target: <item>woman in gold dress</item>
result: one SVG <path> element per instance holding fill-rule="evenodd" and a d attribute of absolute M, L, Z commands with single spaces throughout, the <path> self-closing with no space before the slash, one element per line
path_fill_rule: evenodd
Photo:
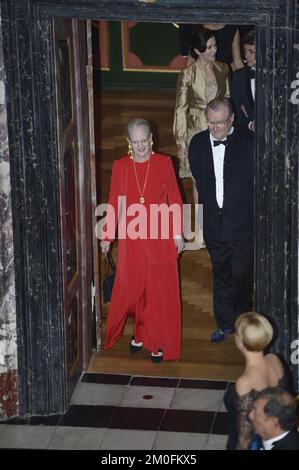
<path fill-rule="evenodd" d="M 173 130 L 178 150 L 177 154 L 180 161 L 180 167 L 179 174 L 181 178 L 192 177 L 190 170 L 188 158 L 188 148 L 191 140 L 194 135 L 206 129 L 207 125 L 205 114 L 205 110 L 208 103 L 216 97 L 229 97 L 229 76 L 230 72 L 228 64 L 215 60 L 217 48 L 216 40 L 213 31 L 203 28 L 199 28 L 194 32 L 191 43 L 190 54 L 196 60 L 190 65 L 181 71 L 178 78 Z M 200 248 L 204 246 L 201 227 L 200 228 L 196 247 Z M 193 194 L 194 204 L 198 204 L 198 195 L 195 183 L 193 180 Z"/>

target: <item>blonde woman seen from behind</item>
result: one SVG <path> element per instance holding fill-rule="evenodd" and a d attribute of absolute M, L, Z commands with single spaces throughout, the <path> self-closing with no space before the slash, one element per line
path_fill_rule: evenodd
<path fill-rule="evenodd" d="M 280 358 L 275 354 L 264 354 L 265 350 L 272 340 L 273 336 L 273 329 L 268 319 L 259 313 L 251 312 L 242 314 L 238 317 L 235 323 L 235 339 L 237 347 L 245 357 L 245 368 L 242 374 L 237 381 L 228 388 L 224 396 L 224 402 L 228 411 L 229 429 L 229 433 L 227 445 L 228 450 L 238 449 L 240 450 L 253 449 L 252 445 L 253 439 L 253 427 L 248 415 L 251 410 L 253 402 L 256 397 L 258 392 L 268 387 L 274 387 L 279 386 L 291 392 L 291 384 L 289 378 L 289 374 Z"/>

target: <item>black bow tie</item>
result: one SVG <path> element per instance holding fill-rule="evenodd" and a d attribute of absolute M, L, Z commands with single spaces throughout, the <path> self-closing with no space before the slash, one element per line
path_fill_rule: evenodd
<path fill-rule="evenodd" d="M 255 79 L 255 69 L 252 69 L 252 67 L 249 71 L 249 76 L 251 79 Z"/>
<path fill-rule="evenodd" d="M 227 146 L 229 143 L 228 139 L 222 141 L 214 140 L 213 142 L 213 146 L 215 147 L 221 145 L 219 144 L 224 144 L 222 145 Z"/>

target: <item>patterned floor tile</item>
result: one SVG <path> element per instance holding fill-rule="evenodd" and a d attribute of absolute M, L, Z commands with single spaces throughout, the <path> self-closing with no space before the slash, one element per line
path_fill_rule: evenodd
<path fill-rule="evenodd" d="M 106 434 L 101 444 L 100 449 L 103 450 L 151 450 L 156 436 L 156 431 L 133 430 L 129 430 L 109 429 Z"/>
<path fill-rule="evenodd" d="M 13 419 L 8 421 L 9 425 L 0 425 L 0 448 L 54 449 L 109 450 L 206 450 L 204 449 L 217 450 L 225 449 L 227 437 L 227 412 L 223 411 L 222 398 L 228 382 L 158 377 L 149 377 L 108 374 L 84 374 L 83 379 L 78 385 L 72 398 L 71 405 L 66 414 L 46 417 L 36 416 L 26 419 Z"/>
<path fill-rule="evenodd" d="M 36 426 L 26 425 L 28 426 L 20 425 L 12 425 L 6 427 L 0 438 L 0 448 L 40 449 L 46 449 L 55 431 L 55 426 Z"/>
<path fill-rule="evenodd" d="M 134 376 L 131 381 L 129 385 L 134 385 L 152 387 L 150 386 L 157 387 L 177 387 L 180 381 L 180 379 L 169 378 L 163 377 L 140 377 Z"/>
<path fill-rule="evenodd" d="M 227 382 L 225 381 L 200 380 L 192 379 L 181 379 L 179 383 L 179 388 L 197 388 L 204 389 L 221 390 L 225 390 L 227 386 Z"/>
<path fill-rule="evenodd" d="M 82 383 L 88 383 L 109 384 L 124 385 L 128 385 L 131 380 L 131 376 L 129 375 L 113 374 L 108 374 L 88 373 L 84 373 L 84 374 L 81 380 Z"/>
<path fill-rule="evenodd" d="M 160 429 L 160 430 L 165 431 L 183 432 L 204 433 L 209 433 L 211 429 L 214 418 L 215 413 L 211 412 L 200 411 L 196 411 L 192 410 L 166 410 Z"/>
<path fill-rule="evenodd" d="M 89 427 L 99 427 L 106 428 L 108 427 L 117 408 L 112 406 L 100 406 L 78 405 L 72 405 L 59 424 L 61 426 Z"/>
<path fill-rule="evenodd" d="M 116 408 L 116 410 L 112 420 L 110 424 L 110 428 L 127 429 L 154 430 L 158 430 L 164 414 L 166 410 L 162 409 L 134 408 L 122 407 Z"/>
<path fill-rule="evenodd" d="M 187 409 L 206 411 L 219 411 L 222 403 L 224 391 L 220 390 L 196 389 L 185 389 L 181 388 L 175 391 L 174 397 L 170 407 L 172 409 Z"/>
<path fill-rule="evenodd" d="M 205 450 L 208 438 L 208 434 L 194 433 L 167 432 L 166 432 L 160 431 L 157 435 L 156 439 L 154 443 L 153 449 L 160 450 Z"/>
<path fill-rule="evenodd" d="M 1 436 L 4 432 L 6 428 L 6 424 L 0 424 L 0 439 L 1 437 Z"/>
<path fill-rule="evenodd" d="M 67 450 L 98 450 L 107 430 L 108 429 L 102 428 L 72 427 L 66 426 L 56 427 L 55 433 L 54 433 L 48 446 L 48 449 Z"/>
<path fill-rule="evenodd" d="M 206 446 L 206 450 L 225 450 L 226 448 L 226 446 L 227 436 L 223 435 L 220 435 L 210 434 L 208 438 L 208 441 Z"/>
<path fill-rule="evenodd" d="M 120 404 L 121 407 L 160 408 L 164 409 L 169 407 L 174 396 L 175 388 L 157 387 L 130 386 L 129 386 Z"/>
<path fill-rule="evenodd" d="M 125 385 L 85 383 L 79 383 L 79 385 L 77 386 L 71 401 L 71 405 L 93 405 L 114 406 L 118 406 L 123 399 L 127 391 L 127 386 Z"/>
<path fill-rule="evenodd" d="M 226 435 L 228 432 L 228 426 L 227 417 L 227 413 L 218 412 L 214 420 L 211 432 L 213 434 L 222 434 Z"/>

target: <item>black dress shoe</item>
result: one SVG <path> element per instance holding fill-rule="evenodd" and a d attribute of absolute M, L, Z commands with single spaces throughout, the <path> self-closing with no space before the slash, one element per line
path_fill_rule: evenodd
<path fill-rule="evenodd" d="M 133 354 L 138 352 L 143 349 L 143 344 L 139 346 L 132 344 L 133 339 L 135 342 L 135 338 L 133 337 L 132 337 L 129 348 L 130 353 Z"/>
<path fill-rule="evenodd" d="M 162 351 L 159 351 L 159 353 L 161 352 L 162 354 L 157 356 L 153 355 L 153 353 L 151 353 L 151 356 L 150 356 L 153 363 L 159 363 L 163 361 L 163 354 Z"/>

